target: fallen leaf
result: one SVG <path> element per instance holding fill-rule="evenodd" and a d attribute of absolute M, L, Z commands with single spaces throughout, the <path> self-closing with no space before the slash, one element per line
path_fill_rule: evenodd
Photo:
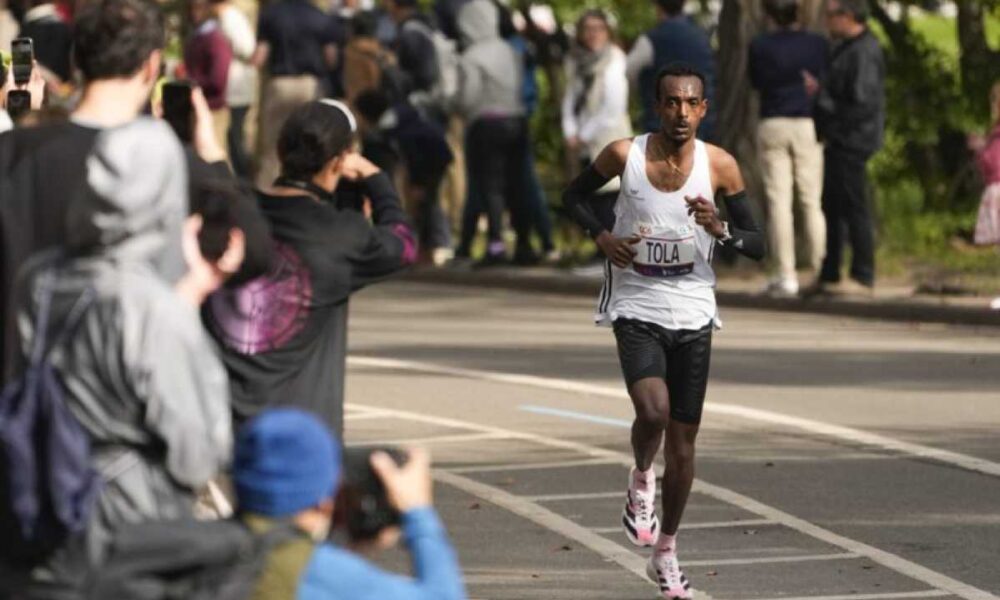
<path fill-rule="evenodd" d="M 470 510 L 477 510 L 481 509 L 481 507 L 480 503 L 476 502 L 472 503 L 469 507 Z"/>

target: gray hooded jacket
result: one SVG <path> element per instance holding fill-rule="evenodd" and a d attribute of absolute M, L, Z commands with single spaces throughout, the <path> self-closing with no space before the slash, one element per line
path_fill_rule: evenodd
<path fill-rule="evenodd" d="M 196 489 L 214 477 L 227 462 L 232 447 L 228 379 L 194 307 L 187 304 L 173 291 L 172 284 L 183 271 L 181 230 L 188 208 L 186 167 L 182 148 L 164 123 L 143 119 L 101 133 L 87 163 L 88 191 L 71 206 L 68 218 L 70 255 L 65 261 L 51 255 L 37 258 L 27 267 L 18 302 L 18 327 L 25 357 L 30 349 L 40 293 L 45 285 L 54 289 L 50 333 L 53 339 L 75 303 L 89 288 L 94 298 L 68 341 L 53 346 L 50 356 L 66 387 L 69 407 L 91 436 L 93 459 L 104 481 L 85 538 L 58 555 L 34 576 L 71 584 L 80 569 L 100 561 L 112 528 L 124 523 L 191 516 Z"/>
<path fill-rule="evenodd" d="M 460 9 L 458 17 L 458 27 L 466 48 L 459 59 L 459 89 L 455 105 L 468 124 L 484 116 L 502 117 L 523 116 L 525 112 L 523 101 L 523 88 L 524 68 L 521 59 L 511 45 L 500 37 L 498 9 L 491 0 L 471 0 Z"/>

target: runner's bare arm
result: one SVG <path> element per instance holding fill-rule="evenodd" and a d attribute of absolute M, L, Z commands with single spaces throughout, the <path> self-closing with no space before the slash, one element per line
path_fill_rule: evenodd
<path fill-rule="evenodd" d="M 756 221 L 746 194 L 744 181 L 737 161 L 726 150 L 713 146 L 709 146 L 709 154 L 713 181 L 715 185 L 717 194 L 721 193 L 731 221 L 728 227 L 728 240 L 725 235 L 715 235 L 724 244 L 732 247 L 745 256 L 755 260 L 762 260 L 766 253 L 766 240 L 764 230 Z"/>
<path fill-rule="evenodd" d="M 568 186 L 563 195 L 563 204 L 573 218 L 595 241 L 605 254 L 617 266 L 624 268 L 629 264 L 636 252 L 632 245 L 639 241 L 639 237 L 614 238 L 597 217 L 590 203 L 594 197 L 594 193 L 615 177 L 623 173 L 632 141 L 630 138 L 613 142 L 603 149 L 595 161 L 589 166 Z"/>

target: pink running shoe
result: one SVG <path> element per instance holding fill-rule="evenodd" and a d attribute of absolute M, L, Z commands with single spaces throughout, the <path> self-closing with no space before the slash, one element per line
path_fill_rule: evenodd
<path fill-rule="evenodd" d="M 634 466 L 630 471 L 629 478 L 629 485 L 625 504 L 622 515 L 622 523 L 627 537 L 634 545 L 642 547 L 649 547 L 654 545 L 659 535 L 660 528 L 655 509 L 655 480 L 645 489 L 640 489 L 636 484 L 636 470 Z"/>
<path fill-rule="evenodd" d="M 647 565 L 647 576 L 659 586 L 661 597 L 666 600 L 691 600 L 693 596 L 693 591 L 687 577 L 680 568 L 676 554 L 664 554 L 653 554 Z"/>

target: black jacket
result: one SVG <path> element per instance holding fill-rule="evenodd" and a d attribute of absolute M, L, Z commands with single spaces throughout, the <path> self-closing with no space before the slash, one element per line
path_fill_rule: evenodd
<path fill-rule="evenodd" d="M 885 64 L 882 50 L 875 36 L 867 29 L 861 35 L 844 41 L 834 48 L 826 78 L 823 82 L 817 103 L 815 117 L 818 135 L 829 149 L 857 154 L 867 157 L 872 155 L 882 146 L 885 122 Z"/>

